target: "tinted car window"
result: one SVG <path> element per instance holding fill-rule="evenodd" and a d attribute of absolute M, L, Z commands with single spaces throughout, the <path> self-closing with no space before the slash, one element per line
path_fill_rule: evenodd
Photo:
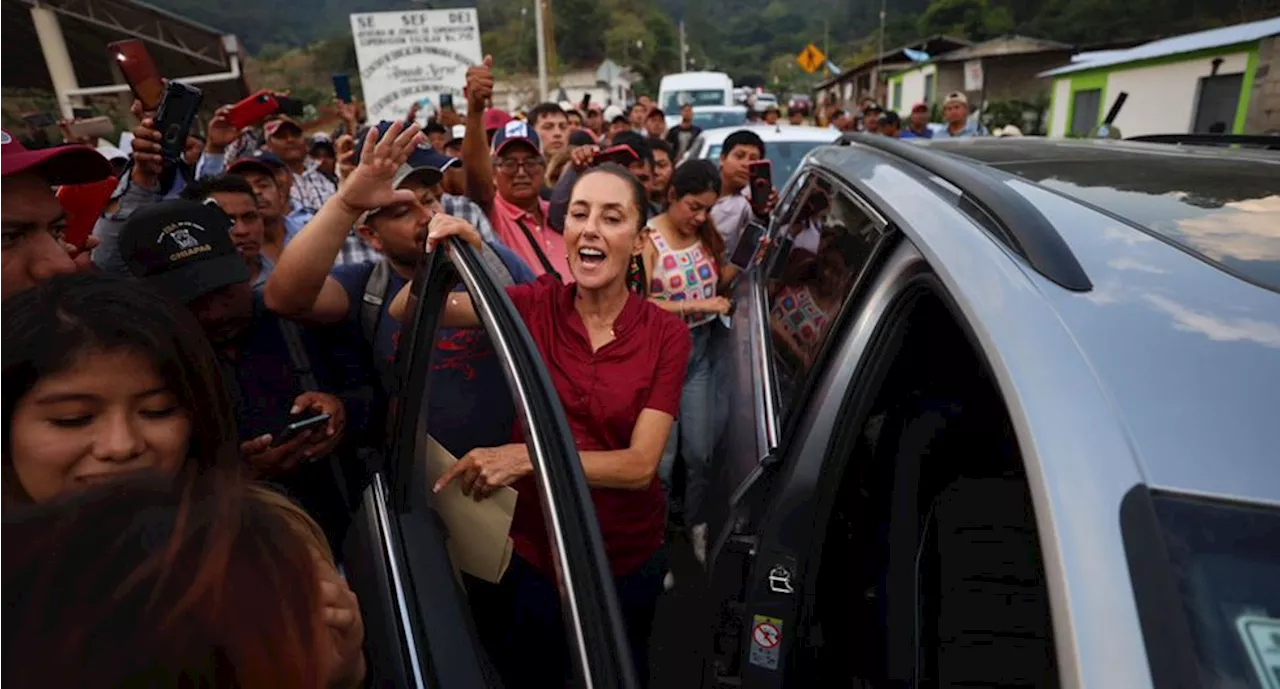
<path fill-rule="evenodd" d="M 767 284 L 773 368 L 778 382 L 781 416 L 786 416 L 801 385 L 812 373 L 817 358 L 828 338 L 832 324 L 848 299 L 881 234 L 879 227 L 850 197 L 834 189 L 826 179 L 816 177 L 803 187 L 795 215 L 778 223 L 773 232 L 774 255 L 770 262 L 770 275 Z"/>
<path fill-rule="evenodd" d="M 663 109 L 670 112 L 677 112 L 685 104 L 690 104 L 694 106 L 717 106 L 728 105 L 725 101 L 725 89 L 700 89 L 676 91 L 668 93 L 662 105 Z"/>
<path fill-rule="evenodd" d="M 730 111 L 694 112 L 693 124 L 703 130 L 740 125 L 744 124 L 746 120 L 746 108 L 741 108 Z"/>

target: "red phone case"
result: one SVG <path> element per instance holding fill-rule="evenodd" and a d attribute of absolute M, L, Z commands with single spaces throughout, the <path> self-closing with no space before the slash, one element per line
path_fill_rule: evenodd
<path fill-rule="evenodd" d="M 630 146 L 624 144 L 610 147 L 599 152 L 594 159 L 595 164 L 600 164 L 608 162 L 614 163 L 625 167 L 638 160 L 639 156 L 635 152 Z"/>
<path fill-rule="evenodd" d="M 262 90 L 235 104 L 227 113 L 227 120 L 238 129 L 248 127 L 261 121 L 278 110 L 279 104 L 274 95 L 268 90 Z"/>
<path fill-rule="evenodd" d="M 135 96 L 147 110 L 153 110 L 159 106 L 164 94 L 164 85 L 160 74 L 144 43 L 139 40 L 131 39 L 108 44 L 108 49 L 112 59 L 117 61 L 121 71 Z"/>
<path fill-rule="evenodd" d="M 111 194 L 115 190 L 118 180 L 114 175 L 102 181 L 76 185 L 62 185 L 57 192 L 57 198 L 66 214 L 66 227 L 63 238 L 68 243 L 79 249 L 83 248 L 98 218 L 109 202 Z"/>

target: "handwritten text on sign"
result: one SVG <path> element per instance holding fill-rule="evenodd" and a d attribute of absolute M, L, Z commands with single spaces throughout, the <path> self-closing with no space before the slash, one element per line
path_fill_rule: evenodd
<path fill-rule="evenodd" d="M 422 102 L 424 114 L 438 108 L 441 94 L 451 94 L 458 105 L 462 105 L 466 68 L 480 62 L 482 56 L 476 11 L 472 9 L 452 9 L 352 14 L 350 18 L 360 72 L 363 96 L 371 123 L 402 118 L 414 102 Z"/>

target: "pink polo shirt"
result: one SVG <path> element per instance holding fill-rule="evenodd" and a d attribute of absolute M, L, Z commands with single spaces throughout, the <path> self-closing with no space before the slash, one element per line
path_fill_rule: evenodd
<path fill-rule="evenodd" d="M 543 223 L 539 224 L 531 214 L 503 199 L 500 195 L 495 195 L 489 219 L 498 238 L 527 264 L 538 277 L 548 273 L 536 250 L 520 227 L 522 223 L 564 283 L 573 281 L 569 269 L 563 236 L 545 224 L 550 204 L 544 200 L 539 200 Z"/>

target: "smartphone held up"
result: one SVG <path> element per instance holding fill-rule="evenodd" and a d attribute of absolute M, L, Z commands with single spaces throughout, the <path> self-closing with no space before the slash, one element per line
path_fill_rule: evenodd
<path fill-rule="evenodd" d="M 168 82 L 155 117 L 155 129 L 161 133 L 161 153 L 166 160 L 172 162 L 178 161 L 184 152 L 188 136 L 196 118 L 203 96 L 201 89 L 177 82 Z"/>
<path fill-rule="evenodd" d="M 142 105 L 145 111 L 156 110 L 164 97 L 164 83 L 158 70 L 144 43 L 140 40 L 133 39 L 108 43 L 108 54 L 117 64 L 135 97 Z"/>
<path fill-rule="evenodd" d="M 767 160 L 759 160 L 748 164 L 750 184 L 751 205 L 759 212 L 766 208 L 773 189 L 772 184 L 772 169 L 771 162 Z"/>

